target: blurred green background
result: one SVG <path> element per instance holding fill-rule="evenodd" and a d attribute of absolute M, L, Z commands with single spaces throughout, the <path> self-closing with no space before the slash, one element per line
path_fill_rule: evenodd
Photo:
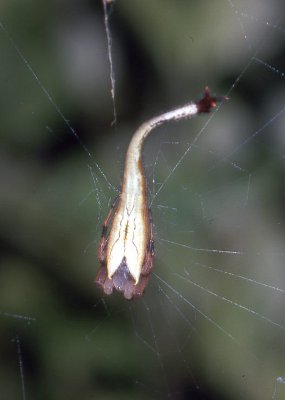
<path fill-rule="evenodd" d="M 108 9 L 116 87 L 117 125 L 111 126 L 113 116 L 107 46 L 102 3 L 98 0 L 78 1 L 2 0 L 0 6 L 0 105 L 0 161 L 1 165 L 0 214 L 1 263 L 0 270 L 0 399 L 7 399 L 272 399 L 285 399 L 282 378 L 285 374 L 284 301 L 284 173 L 285 151 L 284 128 L 284 5 L 282 1 L 226 1 L 116 0 Z M 229 94 L 230 100 L 213 115 L 162 127 L 147 142 L 144 154 L 150 199 L 154 217 L 156 254 L 154 274 L 143 299 L 127 302 L 117 293 L 107 299 L 92 283 L 99 265 L 96 253 L 102 222 L 119 188 L 127 143 L 138 125 L 151 116 L 198 98 L 207 84 L 218 95 Z M 21 375 L 21 361 L 23 366 L 23 387 Z"/>

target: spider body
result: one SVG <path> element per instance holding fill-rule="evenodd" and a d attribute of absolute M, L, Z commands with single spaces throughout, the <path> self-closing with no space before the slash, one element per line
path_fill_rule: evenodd
<path fill-rule="evenodd" d="M 99 246 L 98 256 L 101 266 L 96 278 L 96 283 L 100 285 L 106 294 L 111 294 L 114 289 L 123 292 L 125 298 L 129 299 L 142 295 L 147 284 L 152 267 L 154 254 L 153 227 L 151 212 L 147 207 L 146 198 L 146 188 L 144 176 L 142 174 L 139 178 L 141 181 L 137 187 L 142 188 L 142 193 L 138 193 L 134 188 L 130 191 L 129 182 L 125 179 L 122 186 L 128 189 L 122 189 L 120 197 L 113 205 L 104 222 L 102 231 L 102 235 Z M 112 225 L 108 236 L 107 226 L 112 218 Z M 133 194 L 131 197 L 129 193 Z"/>
<path fill-rule="evenodd" d="M 153 264 L 154 251 L 153 224 L 151 212 L 148 207 L 146 184 L 142 163 L 142 148 L 145 140 L 153 129 L 167 121 L 193 117 L 198 114 L 208 112 L 222 99 L 211 96 L 208 88 L 206 88 L 204 96 L 200 101 L 183 106 L 153 118 L 141 125 L 132 138 L 127 151 L 121 190 L 119 197 L 113 204 L 103 224 L 102 233 L 98 251 L 98 257 L 101 265 L 94 281 L 109 295 L 115 290 L 122 292 L 126 299 L 142 296 L 149 279 Z"/>

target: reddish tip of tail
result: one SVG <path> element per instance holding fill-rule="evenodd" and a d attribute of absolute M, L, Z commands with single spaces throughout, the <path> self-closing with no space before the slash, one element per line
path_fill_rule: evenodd
<path fill-rule="evenodd" d="M 198 108 L 198 113 L 207 113 L 217 106 L 217 104 L 225 100 L 228 100 L 228 97 L 224 96 L 216 97 L 214 97 L 211 95 L 209 87 L 205 87 L 204 94 L 203 98 L 197 102 L 196 103 L 196 104 Z"/>

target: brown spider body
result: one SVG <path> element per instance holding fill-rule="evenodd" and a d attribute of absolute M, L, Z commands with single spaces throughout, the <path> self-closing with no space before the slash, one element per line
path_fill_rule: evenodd
<path fill-rule="evenodd" d="M 221 99 L 211 96 L 208 88 L 206 87 L 204 97 L 199 101 L 173 110 L 154 118 L 140 126 L 133 136 L 127 151 L 125 166 L 120 195 L 118 199 L 112 206 L 103 224 L 102 234 L 98 250 L 98 257 L 101 265 L 94 282 L 101 286 L 105 294 L 110 295 L 114 289 L 123 293 L 126 299 L 142 296 L 149 279 L 153 264 L 154 251 L 153 224 L 151 212 L 148 207 L 146 184 L 142 163 L 142 147 L 145 140 L 153 129 L 167 121 L 189 118 L 201 113 L 209 112 Z M 111 222 L 109 232 L 108 226 Z"/>

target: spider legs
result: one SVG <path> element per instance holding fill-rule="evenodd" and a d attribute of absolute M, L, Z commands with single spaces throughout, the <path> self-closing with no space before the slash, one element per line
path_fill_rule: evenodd
<path fill-rule="evenodd" d="M 151 209 L 148 210 L 149 222 L 149 240 L 147 246 L 145 258 L 142 267 L 140 278 L 138 283 L 134 287 L 134 291 L 133 296 L 136 297 L 142 296 L 147 285 L 149 280 L 153 265 L 153 260 L 155 253 L 154 249 L 153 224 L 152 214 Z"/>
<path fill-rule="evenodd" d="M 116 199 L 103 223 L 101 240 L 100 240 L 98 252 L 98 257 L 101 265 L 95 279 L 95 283 L 102 287 L 105 294 L 110 295 L 113 291 L 113 289 L 123 292 L 125 298 L 130 299 L 142 296 L 149 280 L 151 271 L 152 270 L 154 253 L 153 223 L 151 210 L 148 210 L 149 228 L 148 236 L 149 236 L 145 251 L 145 255 L 138 282 L 136 283 L 129 271 L 126 258 L 124 256 L 122 260 L 118 260 L 118 267 L 114 274 L 109 279 L 106 262 L 106 258 L 108 239 L 108 225 L 111 219 L 118 200 Z"/>
<path fill-rule="evenodd" d="M 95 279 L 95 283 L 102 287 L 106 294 L 111 294 L 113 290 L 112 280 L 109 279 L 107 275 L 106 262 L 106 252 L 108 240 L 108 236 L 107 234 L 109 222 L 112 217 L 118 201 L 118 196 L 112 204 L 110 209 L 103 223 L 102 228 L 102 232 L 101 237 L 98 248 L 98 258 L 100 262 L 101 266 L 100 266 Z"/>
<path fill-rule="evenodd" d="M 112 204 L 110 209 L 103 223 L 102 228 L 102 232 L 101 237 L 98 248 L 98 258 L 101 264 L 105 264 L 106 256 L 106 251 L 108 239 L 107 236 L 108 225 L 118 202 L 118 197 L 117 197 Z"/>
<path fill-rule="evenodd" d="M 148 210 L 149 220 L 149 239 L 148 243 L 144 262 L 142 268 L 141 274 L 145 276 L 150 274 L 153 264 L 153 258 L 155 254 L 154 248 L 153 221 L 151 209 Z"/>

